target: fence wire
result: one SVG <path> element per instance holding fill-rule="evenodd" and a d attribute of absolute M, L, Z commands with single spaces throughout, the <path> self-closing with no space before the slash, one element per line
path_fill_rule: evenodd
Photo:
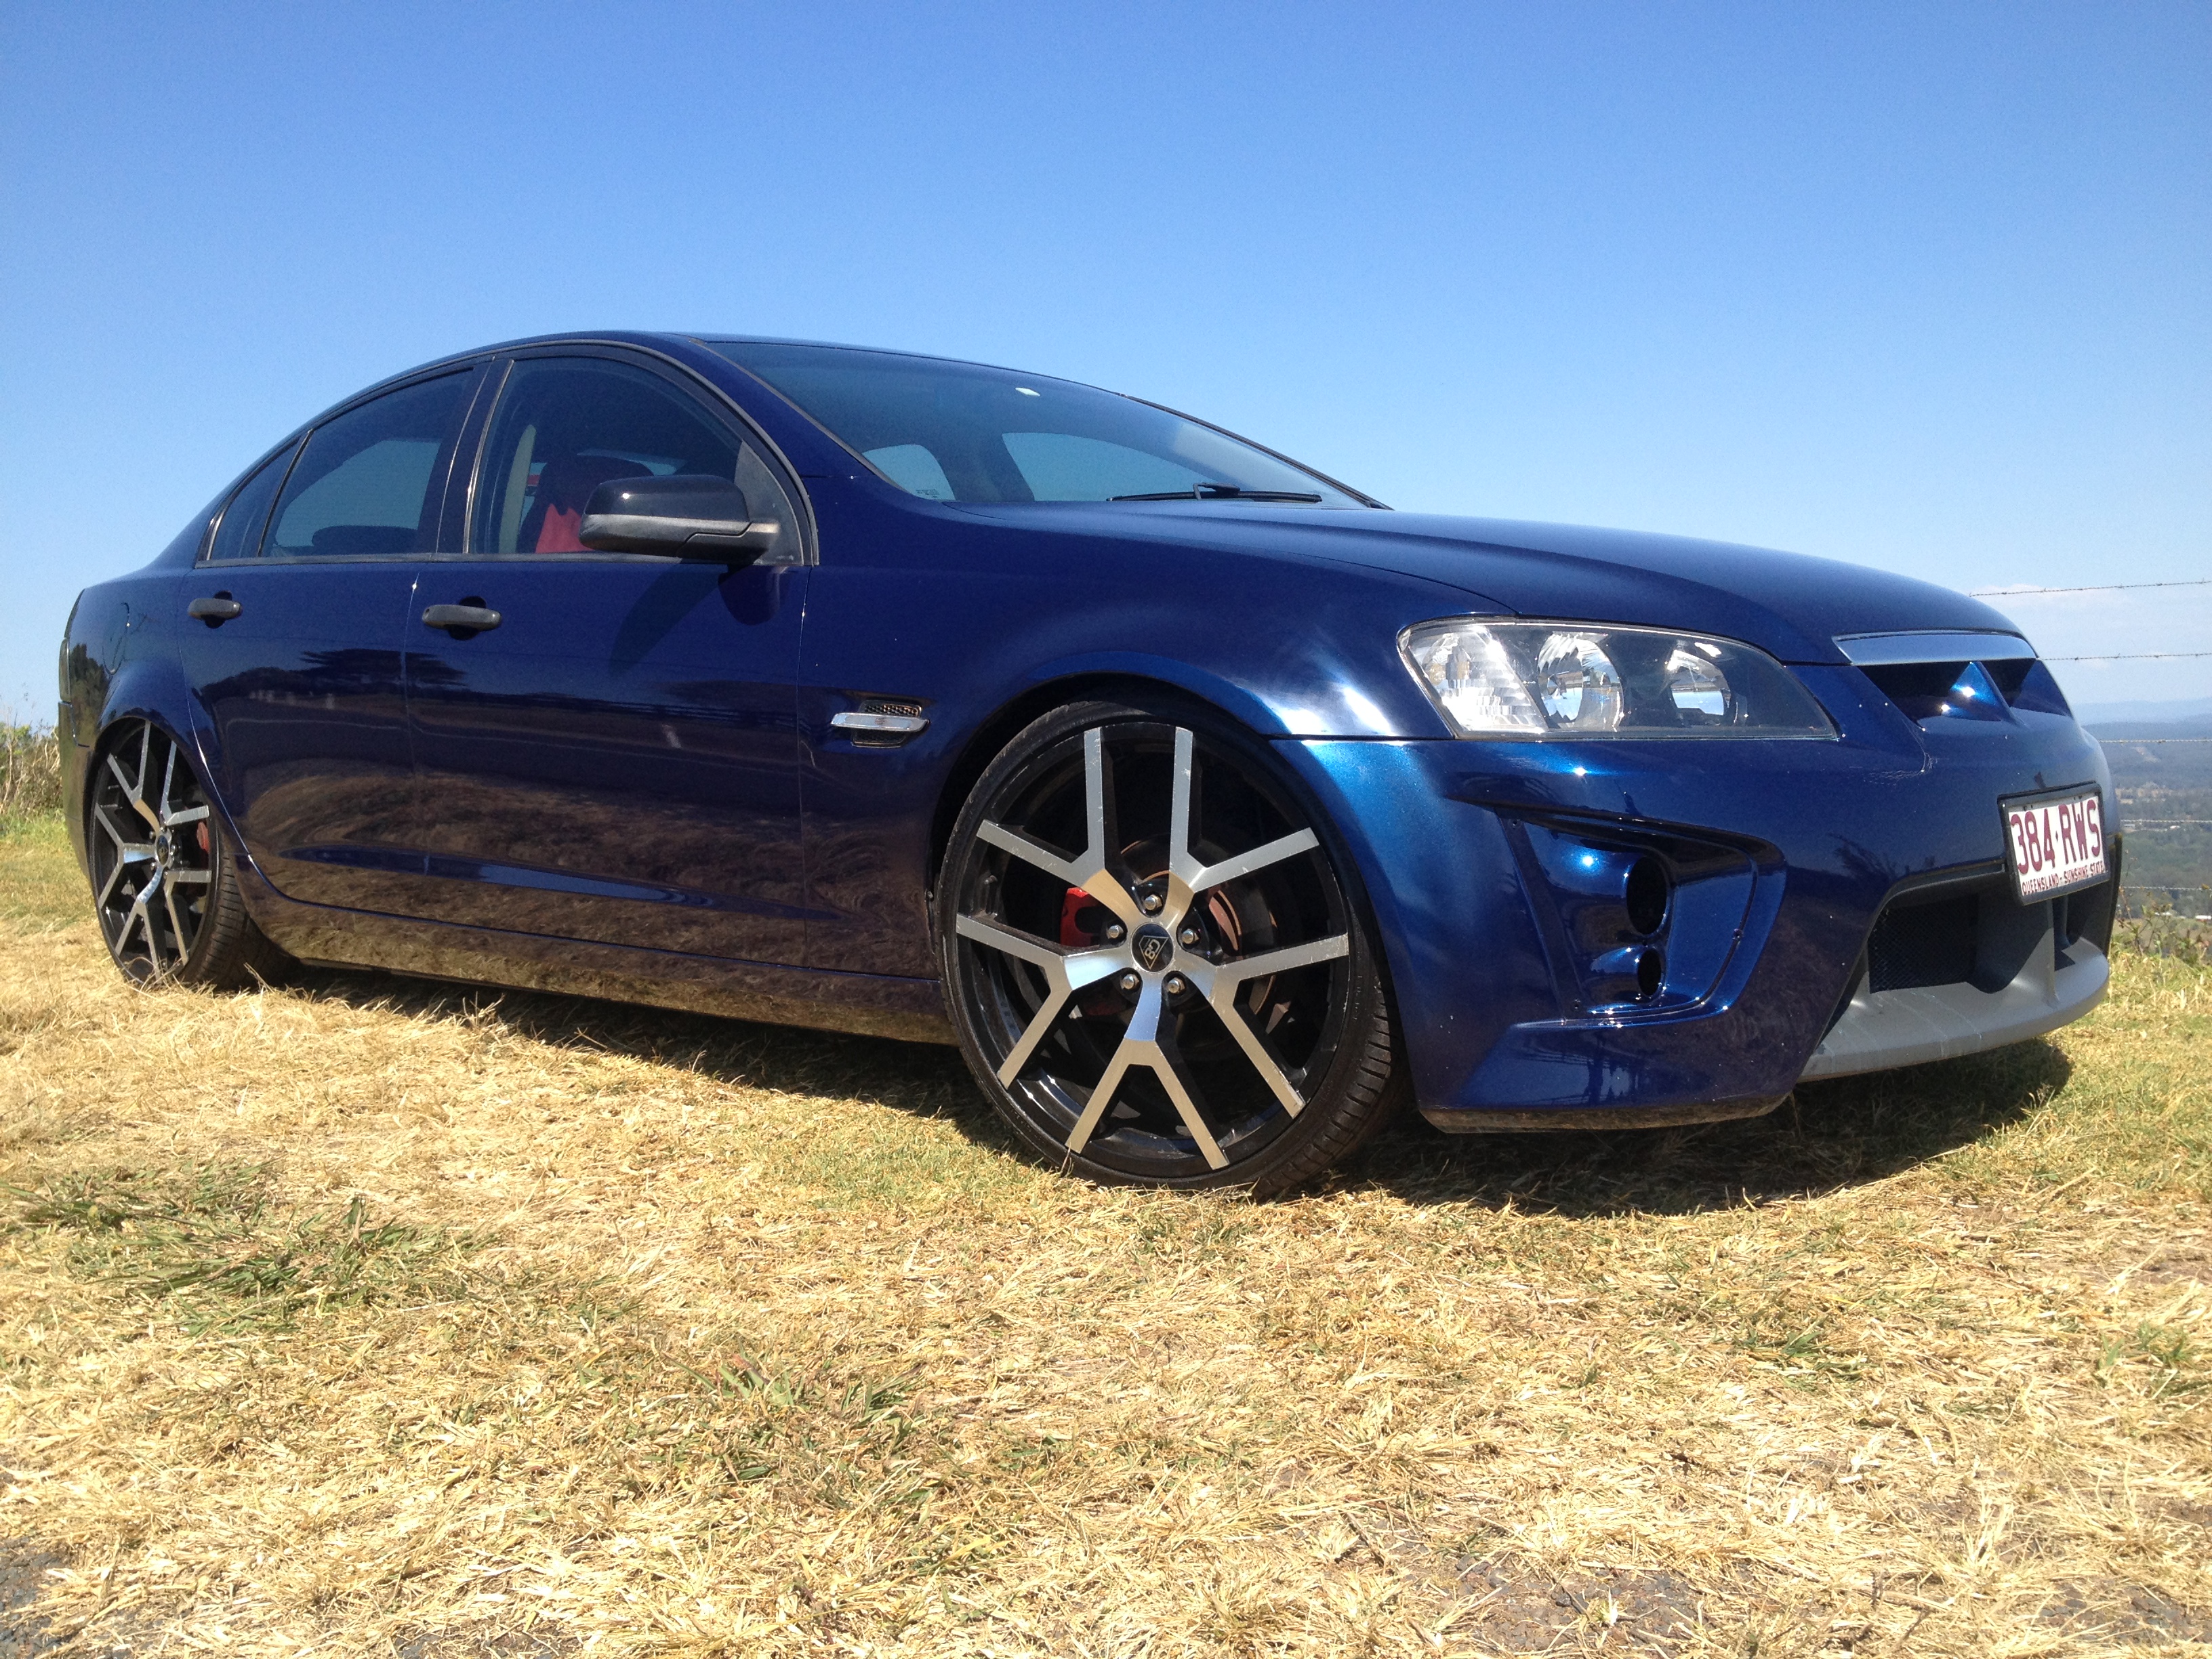
<path fill-rule="evenodd" d="M 2036 595 L 2106 592 L 2202 586 L 2212 586 L 2212 577 L 2136 583 L 2126 583 L 2067 586 L 2017 587 L 1969 591 L 1967 597 L 2019 597 Z"/>

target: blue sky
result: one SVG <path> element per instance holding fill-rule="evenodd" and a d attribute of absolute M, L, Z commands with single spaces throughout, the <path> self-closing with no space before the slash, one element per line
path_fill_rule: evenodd
<path fill-rule="evenodd" d="M 0 20 L 0 448 L 21 492 L 1 558 L 14 602 L 0 613 L 0 706 L 50 712 L 53 642 L 77 587 L 141 563 L 257 451 L 325 404 L 400 366 L 495 339 L 574 325 L 711 328 L 894 345 L 1030 368 L 1148 395 L 1243 430 L 1407 507 L 1631 526 L 1790 547 L 1981 587 L 2212 576 L 2212 9 L 2200 3 L 1217 5 L 71 6 L 14 0 Z M 2212 587 L 2006 602 L 2045 653 L 2212 649 Z M 2078 699 L 2198 697 L 2212 692 L 2212 660 L 2061 666 Z"/>

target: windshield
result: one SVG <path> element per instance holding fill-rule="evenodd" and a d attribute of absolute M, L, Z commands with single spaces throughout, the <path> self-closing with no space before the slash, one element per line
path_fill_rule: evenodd
<path fill-rule="evenodd" d="M 1317 476 L 1222 432 L 1123 396 L 1066 381 L 969 364 L 896 353 L 828 346 L 708 338 L 702 343 L 768 383 L 900 487 L 930 500 L 963 502 L 1090 501 L 1175 495 L 1351 508 L 1368 504 Z"/>

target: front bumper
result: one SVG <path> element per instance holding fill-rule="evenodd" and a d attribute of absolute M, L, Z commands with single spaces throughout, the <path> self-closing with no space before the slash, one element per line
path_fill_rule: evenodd
<path fill-rule="evenodd" d="M 2064 899 L 2022 906 L 2014 902 L 2002 869 L 1990 876 L 1893 896 L 1884 916 L 1924 915 L 1970 902 L 1975 918 L 1967 976 L 1925 984 L 1884 984 L 1874 962 L 1863 959 L 1855 969 L 1847 999 L 1801 1073 L 1801 1080 L 1838 1078 L 1954 1058 L 2037 1037 L 2078 1018 L 2104 998 L 2110 980 L 2111 884 Z M 1885 930 L 1878 921 L 1869 957 Z"/>
<path fill-rule="evenodd" d="M 2107 773 L 2095 744 L 2063 716 L 2021 714 L 2004 722 L 1910 721 L 1856 669 L 1805 667 L 1796 671 L 1838 720 L 1838 740 L 1546 743 L 1303 740 L 1279 745 L 1350 844 L 1382 940 L 1418 1101 L 1430 1121 L 1450 1130 L 1704 1121 L 1765 1111 L 1806 1077 L 1838 1076 L 1954 1056 L 2037 1036 L 2085 1012 L 2104 991 L 2102 940 L 2048 902 L 2021 908 L 2004 884 L 1999 798 L 2027 791 L 2095 784 L 2114 818 Z M 1867 969 L 1869 944 L 1887 907 L 1936 889 L 1979 893 L 2001 948 L 1960 984 L 1876 985 Z M 1620 969 L 1578 891 L 1580 869 L 1654 856 L 1674 875 L 1660 984 L 1639 993 Z"/>

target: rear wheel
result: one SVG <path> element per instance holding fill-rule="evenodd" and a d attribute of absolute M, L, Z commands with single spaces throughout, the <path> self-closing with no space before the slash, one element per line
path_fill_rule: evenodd
<path fill-rule="evenodd" d="M 227 988 L 270 976 L 288 961 L 257 929 L 245 913 L 229 851 L 213 822 L 210 803 L 187 756 L 169 735 L 146 720 L 120 721 L 100 744 L 88 793 L 88 842 L 96 915 L 112 956 L 125 975 L 141 985 L 168 981 Z"/>
<path fill-rule="evenodd" d="M 1246 1186 L 1274 1192 L 1310 1178 L 1347 1154 L 1379 1127 L 1397 1102 L 1388 1002 L 1360 910 L 1330 840 L 1265 745 L 1203 709 L 1091 703 L 1057 710 L 1022 732 L 980 780 L 957 823 L 938 891 L 938 925 L 950 998 L 964 1053 L 993 1104 L 1029 1146 L 1073 1170 L 1101 1181 L 1177 1187 Z"/>

